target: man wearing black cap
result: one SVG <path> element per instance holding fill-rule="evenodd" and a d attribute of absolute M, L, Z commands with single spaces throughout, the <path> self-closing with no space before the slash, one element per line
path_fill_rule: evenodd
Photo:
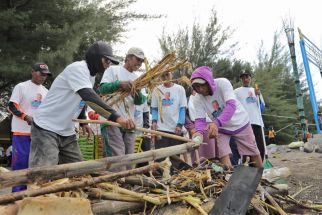
<path fill-rule="evenodd" d="M 242 83 L 242 87 L 235 89 L 235 91 L 237 98 L 241 103 L 247 111 L 249 116 L 251 125 L 254 133 L 257 145 L 261 155 L 263 161 L 265 154 L 265 140 L 263 134 L 262 129 L 264 125 L 261 114 L 265 108 L 265 103 L 263 98 L 258 87 L 251 87 L 251 81 L 252 75 L 249 70 L 242 70 L 240 74 L 240 79 Z"/>
<path fill-rule="evenodd" d="M 77 118 L 86 119 L 85 110 L 85 106 L 86 102 L 97 104 L 91 108 L 100 113 L 97 107 L 98 106 L 105 110 L 110 114 L 105 117 L 109 120 L 117 122 L 123 127 L 127 129 L 131 129 L 135 127 L 133 120 L 123 118 L 113 109 L 109 106 L 105 104 L 92 88 L 95 81 L 95 75 L 98 73 L 103 73 L 105 69 L 109 67 L 111 63 L 116 64 L 120 63 L 113 56 L 112 48 L 104 42 L 99 41 L 90 46 L 85 55 L 85 60 L 75 62 L 67 66 L 57 77 L 51 86 L 47 96 L 40 107 L 35 114 L 31 130 L 31 147 L 29 161 L 30 167 L 43 166 L 82 161 L 82 157 L 79 146 L 77 143 L 73 119 Z M 89 135 L 93 134 L 90 128 L 87 124 L 82 124 L 83 130 Z"/>
<path fill-rule="evenodd" d="M 24 169 L 28 168 L 28 163 L 30 148 L 30 138 L 31 128 L 30 126 L 33 120 L 34 111 L 38 108 L 48 91 L 42 84 L 44 83 L 47 77 L 51 75 L 47 65 L 44 63 L 37 63 L 33 65 L 31 75 L 32 79 L 18 84 L 14 87 L 9 103 L 9 109 L 13 115 L 12 122 L 12 130 L 13 134 L 12 139 L 12 170 Z M 25 185 L 20 185 L 13 187 L 12 191 L 16 192 L 27 189 Z"/>

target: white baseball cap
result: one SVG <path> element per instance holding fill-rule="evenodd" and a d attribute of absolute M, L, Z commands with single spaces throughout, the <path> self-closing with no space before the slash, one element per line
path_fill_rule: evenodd
<path fill-rule="evenodd" d="M 144 60 L 145 56 L 144 57 L 144 53 L 142 49 L 135 47 L 133 47 L 129 49 L 127 53 L 127 55 L 133 55 L 140 59 Z"/>

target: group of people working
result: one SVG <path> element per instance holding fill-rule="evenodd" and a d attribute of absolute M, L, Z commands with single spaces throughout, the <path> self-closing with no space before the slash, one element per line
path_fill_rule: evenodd
<path fill-rule="evenodd" d="M 104 156 L 115 156 L 133 153 L 135 140 L 138 134 L 134 132 L 135 126 L 142 127 L 150 127 L 151 129 L 178 135 L 182 135 L 185 128 L 194 142 L 204 143 L 199 147 L 199 156 L 208 159 L 218 158 L 225 167 L 231 168 L 230 156 L 232 152 L 229 144 L 231 137 L 235 140 L 239 154 L 249 156 L 256 167 L 261 167 L 265 152 L 263 140 L 261 111 L 263 111 L 265 104 L 259 89 L 250 87 L 251 73 L 243 70 L 240 76 L 243 86 L 234 90 L 229 80 L 222 78 L 214 79 L 212 69 L 206 66 L 202 66 L 195 69 L 191 76 L 191 80 L 193 92 L 188 99 L 184 88 L 172 81 L 172 72 L 166 72 L 161 77 L 162 84 L 156 87 L 151 94 L 150 109 L 147 105 L 147 94 L 142 90 L 136 90 L 132 83 L 138 76 L 135 72 L 139 69 L 144 61 L 144 52 L 139 48 L 133 47 L 128 50 L 123 65 L 118 65 L 119 61 L 114 57 L 111 46 L 102 41 L 98 41 L 91 45 L 86 52 L 84 60 L 71 63 L 57 76 L 48 91 L 43 85 L 47 77 L 52 75 L 46 63 L 36 63 L 32 68 L 31 79 L 15 86 L 9 102 L 9 109 L 13 115 L 12 124 L 13 137 L 12 142 L 12 170 L 82 161 L 82 156 L 77 142 L 74 119 L 86 119 L 88 115 L 96 119 L 106 119 L 120 124 L 121 128 L 108 125 L 101 126 L 101 131 L 104 142 Z M 159 138 L 152 136 L 148 140 L 144 150 L 149 150 L 150 141 L 154 143 L 156 149 L 181 144 L 182 142 L 164 137 Z M 127 91 L 129 95 L 122 101 L 116 101 L 117 96 L 102 100 L 102 96 L 109 95 L 119 90 Z M 95 76 L 99 73 L 103 74 L 99 87 L 99 95 L 93 90 Z M 87 123 L 80 123 L 81 129 L 90 136 L 93 132 Z M 26 185 L 20 185 L 13 188 L 13 192 L 26 189 Z M 91 114 L 86 114 L 86 108 L 88 104 L 92 110 Z M 149 123 L 149 113 L 151 109 L 151 123 Z M 127 168 L 123 167 L 113 171 L 117 171 Z"/>

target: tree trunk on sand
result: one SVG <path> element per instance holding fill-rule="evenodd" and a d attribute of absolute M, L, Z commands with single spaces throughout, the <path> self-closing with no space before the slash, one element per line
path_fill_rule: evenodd
<path fill-rule="evenodd" d="M 25 196 L 31 197 L 52 193 L 63 191 L 70 190 L 83 187 L 90 186 L 95 184 L 104 182 L 113 181 L 119 178 L 125 177 L 130 175 L 141 174 L 152 170 L 160 167 L 160 164 L 156 163 L 151 165 L 131 170 L 119 172 L 120 173 L 113 173 L 109 175 L 97 177 L 89 179 L 83 179 L 82 181 L 78 181 L 67 184 L 62 184 L 45 187 L 34 190 L 29 190 L 13 193 L 7 194 L 0 196 L 0 204 L 8 203 L 23 199 Z"/>
<path fill-rule="evenodd" d="M 160 149 L 147 151 L 145 152 L 105 158 L 97 160 L 85 161 L 80 162 L 57 165 L 42 167 L 38 167 L 21 170 L 14 171 L 0 174 L 0 188 L 5 187 L 22 184 L 32 183 L 36 181 L 51 180 L 82 175 L 119 167 L 131 164 L 134 164 L 146 162 L 174 155 L 179 154 L 185 153 L 193 150 L 200 145 L 189 141 L 189 143 L 179 145 Z"/>
<path fill-rule="evenodd" d="M 131 213 L 141 211 L 144 206 L 145 203 L 143 202 L 130 202 L 114 201 L 106 200 L 108 201 L 103 201 L 92 205 L 92 212 L 96 215 L 125 214 L 130 214 L 127 212 L 131 211 Z"/>

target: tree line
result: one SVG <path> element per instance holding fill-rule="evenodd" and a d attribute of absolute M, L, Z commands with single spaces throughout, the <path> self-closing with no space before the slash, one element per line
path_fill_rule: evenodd
<path fill-rule="evenodd" d="M 0 110 L 4 111 L 13 86 L 30 78 L 31 65 L 36 61 L 45 61 L 54 75 L 52 79 L 68 64 L 73 61 L 82 59 L 85 51 L 90 44 L 98 40 L 104 40 L 111 43 L 119 42 L 123 40 L 124 33 L 128 31 L 127 27 L 129 23 L 137 20 L 158 18 L 158 15 L 150 15 L 127 11 L 128 7 L 136 2 L 136 0 L 115 0 L 111 1 L 97 0 L 92 1 L 86 0 L 58 0 L 46 1 L 24 0 L 5 0 L 0 2 L 0 100 Z M 252 82 L 259 85 L 267 105 L 264 118 L 265 127 L 272 125 L 277 131 L 289 124 L 295 124 L 277 134 L 277 141 L 282 144 L 286 144 L 294 140 L 295 130 L 299 121 L 294 119 L 273 117 L 273 115 L 285 116 L 297 118 L 296 99 L 294 81 L 288 50 L 280 41 L 283 34 L 279 32 L 272 33 L 273 41 L 269 50 L 265 50 L 263 46 L 259 47 L 257 59 L 253 61 L 257 63 L 246 62 L 233 58 L 233 54 L 239 43 L 231 40 L 233 29 L 222 27 L 217 17 L 217 11 L 213 9 L 207 25 L 203 26 L 196 21 L 190 26 L 184 27 L 175 33 L 168 33 L 164 31 L 159 40 L 161 51 L 165 54 L 175 50 L 179 58 L 189 60 L 193 68 L 203 65 L 207 65 L 213 68 L 214 77 L 224 77 L 230 80 L 235 88 L 240 86 L 239 74 L 242 69 L 249 69 L 254 73 Z M 308 121 L 313 123 L 313 114 L 311 110 L 307 89 L 303 85 L 303 92 L 305 96 L 305 111 Z M 178 71 L 176 75 L 190 75 L 188 71 Z M 51 84 L 49 80 L 47 87 Z"/>

